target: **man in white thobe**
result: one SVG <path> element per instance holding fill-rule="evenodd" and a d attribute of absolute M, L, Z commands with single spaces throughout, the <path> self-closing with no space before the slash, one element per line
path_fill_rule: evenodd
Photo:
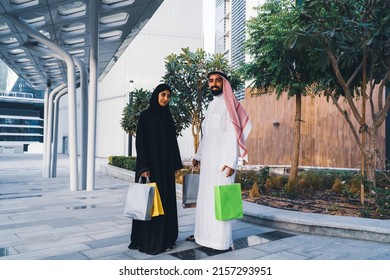
<path fill-rule="evenodd" d="M 193 159 L 193 165 L 196 166 L 200 163 L 201 168 L 200 179 L 196 210 L 194 240 L 200 245 L 218 250 L 227 250 L 233 247 L 232 232 L 231 221 L 220 221 L 215 219 L 214 198 L 214 186 L 221 185 L 233 184 L 235 179 L 235 172 L 239 156 L 246 158 L 245 140 L 250 130 L 250 122 L 245 112 L 233 94 L 229 83 L 225 74 L 219 71 L 213 71 L 208 74 L 208 85 L 214 97 L 213 101 L 209 104 L 202 127 L 202 140 L 196 154 Z"/>

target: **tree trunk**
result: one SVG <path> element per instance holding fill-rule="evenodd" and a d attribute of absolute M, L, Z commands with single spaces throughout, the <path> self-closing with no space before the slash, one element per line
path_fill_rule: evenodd
<path fill-rule="evenodd" d="M 292 157 L 290 173 L 289 178 L 287 189 L 288 191 L 292 191 L 292 189 L 297 180 L 298 176 L 299 161 L 300 149 L 300 140 L 301 116 L 301 109 L 302 105 L 301 100 L 301 93 L 299 93 L 295 95 L 296 99 L 295 114 L 293 132 L 293 153 Z"/>
<path fill-rule="evenodd" d="M 194 144 L 194 153 L 196 153 L 198 149 L 200 141 L 200 129 L 201 123 L 199 122 L 199 118 L 194 117 L 192 121 L 192 132 Z"/>
<path fill-rule="evenodd" d="M 378 130 L 376 126 L 374 125 L 368 129 L 368 146 L 365 150 L 365 170 L 366 170 L 365 174 L 369 185 L 368 187 L 375 187 L 376 185 L 376 179 L 377 157 L 377 134 Z"/>

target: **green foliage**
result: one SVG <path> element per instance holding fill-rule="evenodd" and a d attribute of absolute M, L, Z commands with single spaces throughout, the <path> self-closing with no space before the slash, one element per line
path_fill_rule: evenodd
<path fill-rule="evenodd" d="M 375 198 L 375 204 L 377 208 L 378 213 L 382 215 L 389 215 L 390 213 L 390 186 L 386 186 L 388 187 L 372 187 L 371 190 L 372 194 Z"/>
<path fill-rule="evenodd" d="M 321 70 L 325 75 L 321 82 L 329 86 L 335 86 L 339 93 L 344 95 L 346 90 L 339 86 L 341 82 L 333 72 L 330 76 L 328 69 L 332 72 L 341 71 L 341 75 L 348 83 L 352 94 L 359 97 L 362 83 L 362 67 L 363 53 L 367 58 L 367 77 L 376 84 L 382 81 L 386 76 L 389 63 L 390 52 L 386 44 L 390 38 L 389 30 L 390 24 L 388 10 L 390 6 L 389 1 L 385 0 L 372 1 L 368 0 L 354 1 L 345 0 L 331 1 L 314 0 L 312 1 L 304 1 L 299 11 L 298 24 L 299 28 L 294 30 L 299 37 L 295 40 L 305 42 L 300 46 L 311 47 L 307 42 L 311 41 L 316 43 L 315 56 L 316 60 L 311 63 L 314 71 Z M 331 65 L 330 53 L 335 57 L 337 67 Z"/>
<path fill-rule="evenodd" d="M 235 181 L 238 183 L 242 183 L 241 184 L 242 189 L 251 189 L 254 184 L 257 183 L 259 175 L 259 174 L 258 170 L 251 169 L 249 170 L 238 169 L 236 175 Z"/>
<path fill-rule="evenodd" d="M 270 167 L 266 166 L 259 169 L 260 170 L 254 169 L 245 170 L 243 169 L 238 169 L 236 175 L 236 182 L 237 182 L 241 183 L 241 187 L 244 189 L 250 189 L 255 185 L 257 186 L 260 192 L 264 192 L 267 186 L 267 183 L 270 177 L 270 173 L 269 168 Z"/>
<path fill-rule="evenodd" d="M 111 165 L 121 168 L 127 169 L 128 170 L 135 171 L 136 165 L 136 157 L 122 156 L 111 156 L 108 158 L 109 162 L 107 162 Z"/>
<path fill-rule="evenodd" d="M 142 111 L 144 111 L 148 106 L 151 92 L 146 90 L 142 89 L 136 89 L 131 93 L 132 95 L 131 100 L 126 106 L 123 110 L 121 122 L 121 126 L 125 132 L 133 136 L 136 136 L 137 125 L 139 117 Z"/>
<path fill-rule="evenodd" d="M 267 166 L 266 166 L 262 168 L 258 171 L 257 185 L 259 189 L 259 190 L 263 192 L 265 190 L 267 181 L 270 177 L 270 168 Z"/>
<path fill-rule="evenodd" d="M 295 10 L 291 8 L 291 1 L 287 0 L 275 1 L 269 1 L 259 7 L 257 16 L 248 21 L 247 27 L 249 36 L 245 43 L 245 50 L 251 56 L 252 60 L 241 67 L 240 71 L 246 79 L 252 81 L 251 86 L 260 89 L 274 89 L 279 97 L 284 91 L 289 96 L 293 96 L 298 93 L 304 95 L 307 91 L 309 86 L 314 82 L 309 64 L 307 62 L 307 58 L 309 54 L 305 49 L 291 48 L 292 31 L 296 28 L 296 22 L 297 14 Z"/>
<path fill-rule="evenodd" d="M 377 179 L 375 187 L 371 187 L 371 194 L 374 199 L 377 210 L 380 215 L 382 215 L 386 216 L 390 215 L 390 171 L 387 165 L 387 169 L 377 173 L 376 179 Z"/>

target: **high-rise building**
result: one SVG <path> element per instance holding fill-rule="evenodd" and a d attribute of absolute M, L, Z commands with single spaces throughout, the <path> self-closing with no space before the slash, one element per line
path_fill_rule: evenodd
<path fill-rule="evenodd" d="M 31 143 L 43 141 L 43 100 L 39 91 L 32 91 L 23 80 L 19 79 L 19 86 L 14 86 L 12 91 L 6 90 L 11 87 L 11 78 L 13 72 L 4 62 L 0 60 L 0 153 L 21 153 L 28 150 L 28 147 Z"/>
<path fill-rule="evenodd" d="M 4 62 L 0 60 L 0 90 L 7 90 L 7 83 L 9 68 Z"/>
<path fill-rule="evenodd" d="M 229 61 L 233 69 L 237 69 L 246 59 L 244 49 L 244 44 L 246 37 L 246 22 L 253 14 L 253 8 L 260 5 L 266 1 L 264 0 L 215 0 L 215 27 L 216 25 L 215 34 L 215 51 L 218 53 L 223 53 Z M 235 92 L 236 96 L 240 100 L 245 97 L 245 89 L 241 88 Z"/>

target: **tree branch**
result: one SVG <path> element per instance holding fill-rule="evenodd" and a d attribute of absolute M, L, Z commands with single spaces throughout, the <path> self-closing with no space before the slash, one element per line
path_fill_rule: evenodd
<path fill-rule="evenodd" d="M 339 112 L 343 115 L 351 129 L 357 144 L 362 151 L 364 147 L 363 147 L 358 134 L 348 114 L 345 110 L 342 109 L 333 93 L 332 94 L 331 90 L 327 90 L 327 95 L 331 97 L 332 100 Z"/>
<path fill-rule="evenodd" d="M 355 105 L 352 95 L 348 86 L 341 74 L 340 70 L 336 62 L 336 59 L 328 43 L 327 45 L 326 43 L 325 47 L 327 54 L 328 57 L 331 63 L 334 70 L 336 76 L 344 91 L 345 95 L 345 96 L 355 118 L 361 126 L 365 124 L 362 117 L 358 111 Z"/>
<path fill-rule="evenodd" d="M 377 118 L 374 120 L 374 124 L 378 126 L 379 127 L 384 121 L 386 117 L 390 107 L 390 94 L 386 97 L 385 101 L 384 108 L 377 113 L 379 113 Z M 383 93 L 386 82 L 390 80 L 390 68 L 388 68 L 388 70 L 385 76 L 382 80 L 379 86 L 379 96 L 383 96 Z"/>

